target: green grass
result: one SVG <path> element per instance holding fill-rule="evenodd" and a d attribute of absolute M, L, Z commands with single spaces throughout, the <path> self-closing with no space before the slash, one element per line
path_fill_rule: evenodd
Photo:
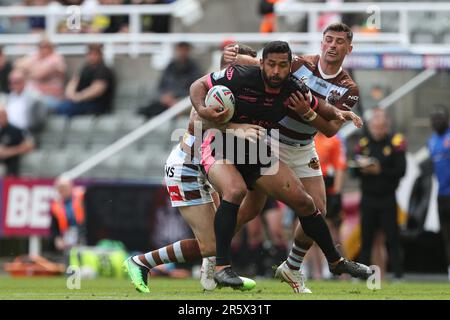
<path fill-rule="evenodd" d="M 259 280 L 255 289 L 249 292 L 241 292 L 226 288 L 212 292 L 203 292 L 198 281 L 193 279 L 181 280 L 177 279 L 159 278 L 151 279 L 150 286 L 151 294 L 141 294 L 136 292 L 128 280 L 124 279 L 109 279 L 81 280 L 81 290 L 69 290 L 66 286 L 66 278 L 62 277 L 44 278 L 13 278 L 6 276 L 0 276 L 0 300 L 7 299 L 17 300 L 22 299 L 52 299 L 75 300 L 117 299 L 121 300 L 126 299 L 159 299 L 182 300 L 201 299 L 226 300 L 243 299 L 260 300 L 295 299 L 306 300 L 341 299 L 345 300 L 376 299 L 428 299 L 433 300 L 450 299 L 450 284 L 434 282 L 416 282 L 382 283 L 381 290 L 374 291 L 367 289 L 364 282 L 340 281 L 309 281 L 308 285 L 314 293 L 310 295 L 300 295 L 292 293 L 291 288 L 287 285 L 274 280 Z"/>

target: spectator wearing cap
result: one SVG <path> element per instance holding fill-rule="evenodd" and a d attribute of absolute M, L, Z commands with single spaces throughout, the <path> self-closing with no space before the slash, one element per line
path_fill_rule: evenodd
<path fill-rule="evenodd" d="M 114 76 L 112 70 L 104 64 L 102 49 L 101 45 L 94 45 L 88 46 L 88 52 L 86 58 L 86 62 L 79 72 L 73 76 L 67 85 L 65 91 L 67 100 L 61 103 L 56 109 L 56 113 L 70 117 L 85 114 L 100 114 L 105 113 L 111 110 L 112 100 L 114 92 Z"/>

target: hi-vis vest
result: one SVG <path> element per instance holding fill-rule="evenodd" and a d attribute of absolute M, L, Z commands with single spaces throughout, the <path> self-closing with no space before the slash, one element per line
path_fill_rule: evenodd
<path fill-rule="evenodd" d="M 63 201 L 58 201 L 54 200 L 56 201 L 52 201 L 51 208 L 51 212 L 55 217 L 58 223 L 58 226 L 61 233 L 63 233 L 69 228 L 68 221 L 65 206 Z M 75 189 L 73 193 L 72 200 L 72 206 L 77 224 L 78 225 L 83 224 L 85 216 L 83 201 L 84 203 L 84 191 Z"/>

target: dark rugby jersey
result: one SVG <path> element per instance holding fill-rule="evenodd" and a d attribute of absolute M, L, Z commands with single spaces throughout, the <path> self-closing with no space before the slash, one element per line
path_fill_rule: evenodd
<path fill-rule="evenodd" d="M 287 105 L 290 94 L 296 90 L 295 84 L 288 80 L 286 84 L 282 86 L 280 93 L 276 94 L 265 92 L 265 87 L 260 68 L 259 66 L 235 65 L 209 75 L 208 80 L 209 87 L 217 85 L 222 85 L 228 87 L 233 93 L 235 100 L 235 111 L 233 117 L 230 121 L 236 123 L 247 123 L 256 124 L 268 129 L 276 127 L 278 122 L 287 114 Z"/>
<path fill-rule="evenodd" d="M 359 101 L 359 92 L 358 87 L 346 71 L 342 70 L 334 77 L 329 78 L 325 75 L 322 75 L 319 69 L 319 55 L 313 56 L 299 56 L 300 67 L 292 74 L 299 79 L 306 76 L 308 86 L 315 96 L 323 99 L 340 109 L 345 110 L 349 110 Z M 287 109 L 287 115 L 280 120 L 278 126 L 280 133 L 280 141 L 289 144 L 307 144 L 311 143 L 313 138 L 317 131 L 314 127 L 302 120 L 300 116 L 290 109 Z"/>
<path fill-rule="evenodd" d="M 284 85 L 280 88 L 280 92 L 277 94 L 266 92 L 264 82 L 261 71 L 259 66 L 249 66 L 235 65 L 217 72 L 211 73 L 208 78 L 208 84 L 210 88 L 216 85 L 222 85 L 228 87 L 233 93 L 235 100 L 235 110 L 231 122 L 238 123 L 249 123 L 258 125 L 267 129 L 278 128 L 278 122 L 287 115 L 290 94 L 298 89 L 295 82 L 288 79 Z M 224 154 L 221 154 L 221 150 L 216 150 L 215 153 L 216 158 L 226 158 L 236 163 L 237 156 L 242 153 L 237 152 L 235 147 L 234 152 L 226 153 L 226 143 L 223 147 Z M 249 142 L 245 140 L 245 158 L 247 164 L 249 157 Z M 230 134 L 224 134 L 224 141 L 231 138 L 238 142 L 240 139 Z M 266 146 L 258 144 L 258 148 L 262 147 L 267 148 L 262 154 L 270 155 L 270 149 Z M 235 146 L 240 143 L 235 142 Z M 260 154 L 258 150 L 258 158 Z"/>

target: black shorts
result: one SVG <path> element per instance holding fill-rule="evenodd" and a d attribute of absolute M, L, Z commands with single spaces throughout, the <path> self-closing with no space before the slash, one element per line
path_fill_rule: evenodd
<path fill-rule="evenodd" d="M 245 182 L 248 189 L 252 191 L 256 182 L 273 164 L 278 163 L 278 159 L 273 155 L 269 146 L 263 143 L 258 145 L 256 150 L 252 145 L 250 148 L 250 142 L 247 141 L 228 134 L 222 134 L 223 140 L 221 140 L 219 144 L 215 136 L 208 136 L 202 145 L 201 163 L 202 171 L 207 174 L 208 174 L 210 167 L 217 161 L 225 159 L 234 164 L 240 174 Z M 233 148 L 227 149 L 227 139 L 234 139 Z M 260 155 L 265 155 L 267 159 L 262 159 Z"/>

